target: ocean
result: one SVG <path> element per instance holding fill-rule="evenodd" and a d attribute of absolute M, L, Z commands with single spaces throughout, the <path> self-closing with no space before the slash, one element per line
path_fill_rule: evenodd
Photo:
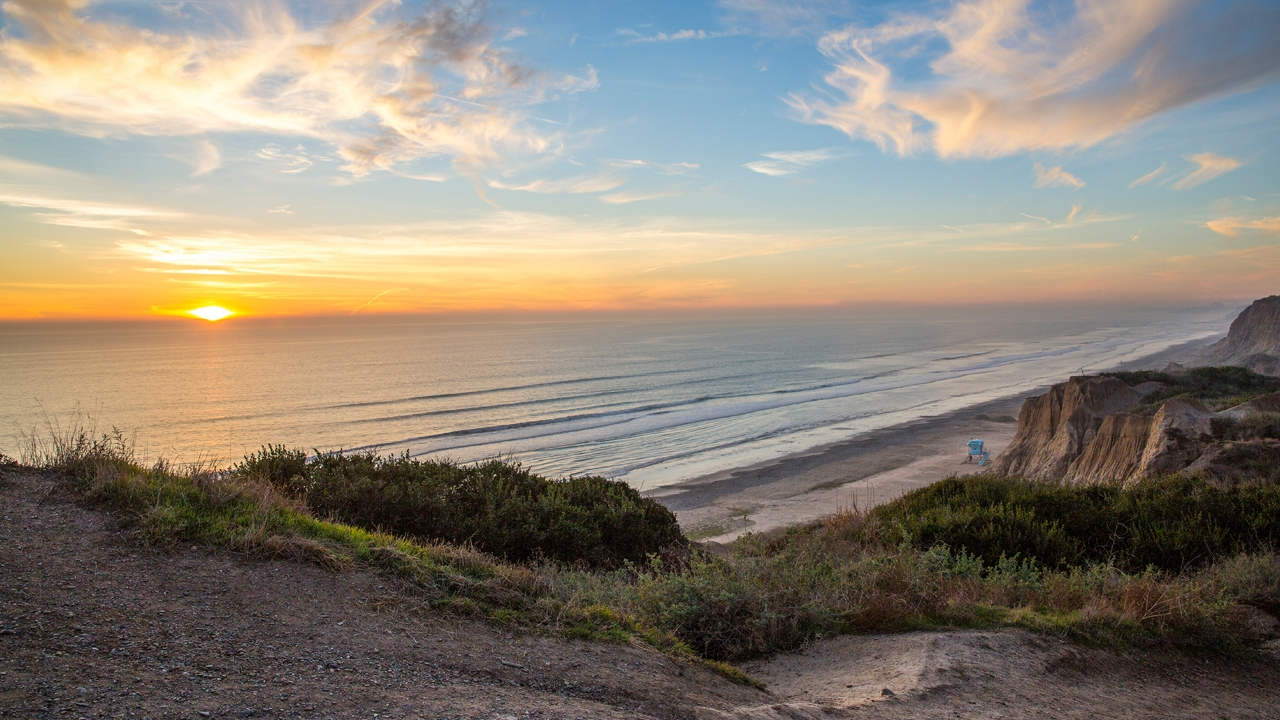
<path fill-rule="evenodd" d="M 504 456 L 547 475 L 604 474 L 647 489 L 853 437 L 858 434 L 1035 389 L 1083 371 L 1096 373 L 1188 341 L 1224 333 L 1235 312 L 1221 306 L 1197 309 L 1005 308 L 965 309 L 838 309 L 680 315 L 604 314 L 529 318 L 398 317 L 109 323 L 19 322 L 0 324 L 0 451 L 17 456 L 25 433 L 84 418 L 99 430 L 123 429 L 143 458 L 225 465 L 266 443 L 281 443 L 310 450 L 363 450 L 470 461 Z"/>

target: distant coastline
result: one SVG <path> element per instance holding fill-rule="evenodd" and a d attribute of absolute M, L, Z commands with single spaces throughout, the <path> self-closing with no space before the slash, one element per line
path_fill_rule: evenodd
<path fill-rule="evenodd" d="M 977 472 L 977 465 L 964 462 L 964 445 L 971 437 L 984 439 L 994 458 L 1012 437 L 1017 424 L 1006 419 L 1016 417 L 1024 399 L 1047 391 L 1049 384 L 1037 388 L 937 415 L 867 432 L 768 460 L 718 471 L 644 492 L 676 513 L 687 535 L 717 542 L 728 542 L 747 531 L 759 531 L 814 520 L 856 503 L 864 508 L 888 502 L 910 490 L 955 474 Z M 1181 360 L 1220 339 L 1221 335 L 1181 343 L 1167 349 L 1099 371 L 1157 369 Z M 993 419 L 1005 416 L 1005 423 Z"/>

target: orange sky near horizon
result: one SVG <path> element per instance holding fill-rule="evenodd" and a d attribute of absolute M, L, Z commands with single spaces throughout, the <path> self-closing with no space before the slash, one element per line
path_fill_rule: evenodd
<path fill-rule="evenodd" d="M 1189 305 L 1248 300 L 1280 292 L 1280 49 L 1280 9 L 1226 0 L 1070 2 L 1018 0 L 868 1 L 849 13 L 842 3 L 818 3 L 801 18 L 764 2 L 547 5 L 501 0 L 489 5 L 407 2 L 174 5 L 121 2 L 9 0 L 0 13 L 0 319 L 166 317 L 217 304 L 243 317 L 414 313 L 816 307 L 871 303 L 938 305 L 1108 302 Z"/>

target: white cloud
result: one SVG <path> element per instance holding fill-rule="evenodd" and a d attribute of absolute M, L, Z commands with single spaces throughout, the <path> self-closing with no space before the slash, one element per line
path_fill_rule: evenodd
<path fill-rule="evenodd" d="M 652 35 L 641 35 L 633 31 L 618 31 L 631 37 L 627 42 L 632 44 L 659 43 L 722 38 L 741 34 L 738 30 L 718 31 L 711 31 L 686 29 L 671 33 L 659 33 Z"/>
<path fill-rule="evenodd" d="M 221 165 L 221 156 L 216 146 L 208 138 L 201 138 L 197 143 L 193 167 L 192 178 L 209 173 Z"/>
<path fill-rule="evenodd" d="M 0 115 L 7 124 L 60 129 L 95 136 L 110 134 L 189 136 L 245 131 L 318 139 L 335 146 L 349 172 L 358 175 L 423 156 L 444 155 L 463 172 L 514 155 L 551 153 L 560 145 L 527 122 L 526 106 L 599 86 L 593 70 L 583 78 L 534 71 L 517 63 L 495 45 L 482 15 L 484 3 L 430 4 L 413 17 L 389 0 L 374 0 L 324 25 L 305 26 L 280 5 L 213 5 L 215 30 L 191 30 L 178 35 L 132 25 L 114 15 L 94 16 L 87 0 L 10 0 L 3 6 L 9 24 L 0 39 Z M 215 156 L 205 149 L 196 171 L 212 169 Z"/>
<path fill-rule="evenodd" d="M 626 179 L 614 173 L 605 172 L 592 175 L 584 175 L 552 180 L 538 179 L 519 185 L 508 184 L 497 181 L 489 181 L 490 186 L 499 189 L 522 191 L 544 194 L 568 193 L 573 194 L 604 192 L 614 189 L 626 183 Z"/>
<path fill-rule="evenodd" d="M 292 150 L 286 150 L 272 143 L 268 143 L 261 149 L 253 153 L 256 157 L 284 165 L 280 172 L 291 174 L 297 174 L 305 171 L 314 165 L 314 160 L 332 160 L 328 156 L 310 154 L 300 143 Z"/>
<path fill-rule="evenodd" d="M 1232 217 L 1222 218 L 1207 222 L 1205 225 L 1208 229 L 1232 239 L 1237 238 L 1242 230 L 1256 230 L 1266 234 L 1273 234 L 1280 233 L 1280 216 L 1249 221 L 1238 217 Z"/>
<path fill-rule="evenodd" d="M 1192 188 L 1241 167 L 1245 163 L 1235 158 L 1222 156 L 1209 152 L 1204 152 L 1184 158 L 1198 165 L 1197 169 L 1179 180 L 1172 186 L 1176 190 L 1180 190 Z"/>
<path fill-rule="evenodd" d="M 803 122 L 824 124 L 903 156 L 928 148 L 942 157 L 998 157 L 1036 149 L 1059 150 L 1093 146 L 1167 110 L 1274 81 L 1280 74 L 1280 7 L 1229 8 L 1217 13 L 1199 13 L 1194 3 L 1174 0 L 1077 0 L 1073 13 L 1050 13 L 1027 0 L 973 0 L 955 3 L 933 15 L 899 15 L 873 27 L 850 25 L 822 36 L 818 48 L 835 66 L 825 79 L 830 95 L 792 94 L 787 101 Z M 922 56 L 928 61 L 929 75 L 903 82 L 896 67 L 901 60 L 919 65 Z"/>
<path fill-rule="evenodd" d="M 664 175 L 688 175 L 692 174 L 700 169 L 700 165 L 695 163 L 681 162 L 666 164 L 653 162 L 640 159 L 613 159 L 605 161 L 612 166 L 620 168 L 638 168 L 649 169 Z"/>
<path fill-rule="evenodd" d="M 673 187 L 655 191 L 626 191 L 603 196 L 598 199 L 609 204 L 626 204 L 641 201 L 679 196 L 685 194 L 682 188 Z"/>
<path fill-rule="evenodd" d="M 1086 183 L 1082 180 L 1058 166 L 1046 168 L 1040 163 L 1035 163 L 1034 168 L 1036 179 L 1034 183 L 1034 188 L 1059 187 L 1070 187 L 1079 188 L 1084 187 Z"/>
<path fill-rule="evenodd" d="M 1128 187 L 1131 189 L 1135 187 L 1147 184 L 1156 178 L 1164 172 L 1167 166 L 1167 163 L 1163 163 L 1153 171 L 1131 182 Z"/>
<path fill-rule="evenodd" d="M 48 211 L 34 214 L 40 222 L 52 225 L 94 229 L 125 230 L 142 236 L 148 233 L 134 227 L 139 221 L 163 219 L 170 220 L 182 217 L 181 213 L 148 207 L 64 198 L 53 196 L 32 194 L 22 189 L 0 186 L 0 203 L 16 207 L 39 209 Z"/>
<path fill-rule="evenodd" d="M 849 157 L 851 153 L 830 148 L 800 151 L 778 151 L 761 154 L 770 160 L 755 161 L 744 164 L 745 167 L 755 172 L 776 177 L 794 174 L 810 166 L 829 161 Z"/>

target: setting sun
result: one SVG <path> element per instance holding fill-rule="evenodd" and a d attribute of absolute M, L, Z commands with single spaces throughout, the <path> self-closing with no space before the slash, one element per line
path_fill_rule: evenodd
<path fill-rule="evenodd" d="M 220 306 L 206 306 L 188 311 L 188 314 L 212 322 L 224 319 L 235 314 L 235 313 Z"/>

